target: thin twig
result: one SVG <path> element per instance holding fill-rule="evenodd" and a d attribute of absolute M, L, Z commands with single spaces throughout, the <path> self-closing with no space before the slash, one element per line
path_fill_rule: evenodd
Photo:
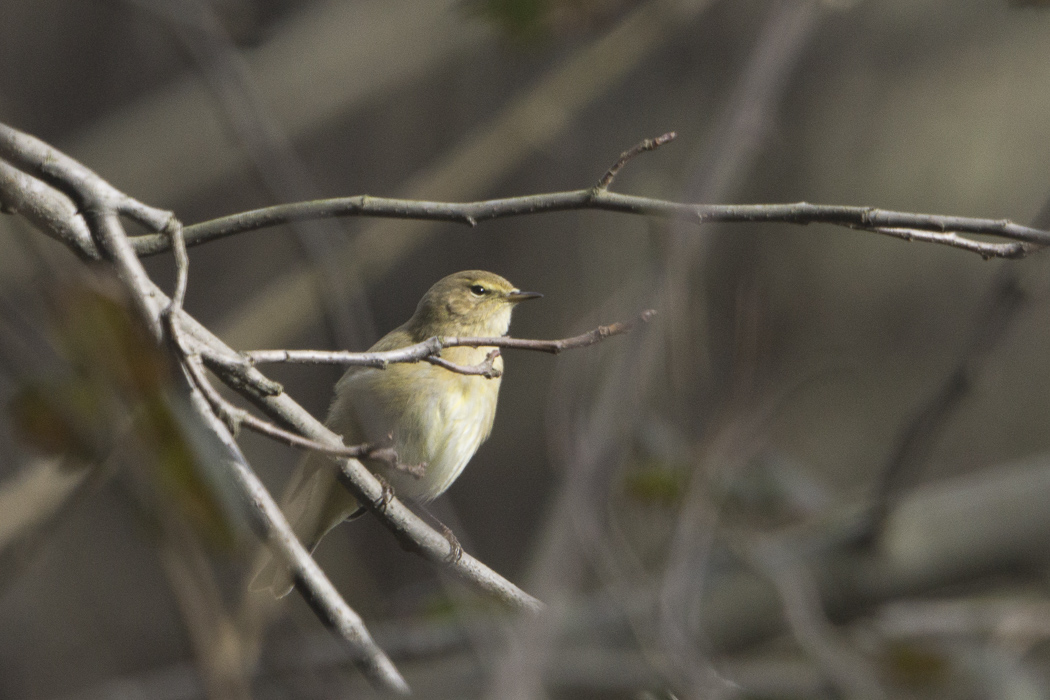
<path fill-rule="evenodd" d="M 500 350 L 497 347 L 488 353 L 484 361 L 476 365 L 461 365 L 447 360 L 437 356 L 433 356 L 425 358 L 426 362 L 436 365 L 457 373 L 472 376 L 482 376 L 489 379 L 501 377 L 502 371 L 493 366 L 495 359 L 500 356 Z"/>
<path fill-rule="evenodd" d="M 1029 242 L 994 243 L 974 240 L 960 236 L 954 232 L 933 232 L 909 228 L 852 226 L 849 228 L 881 234 L 907 241 L 914 241 L 936 243 L 977 253 L 985 259 L 998 258 L 1020 259 L 1040 249 L 1042 245 Z"/>
<path fill-rule="evenodd" d="M 596 190 L 607 190 L 619 172 L 630 160 L 644 152 L 652 151 L 676 138 L 677 134 L 672 131 L 652 139 L 646 139 L 628 150 L 623 152 L 618 160 L 596 184 Z"/>
<path fill-rule="evenodd" d="M 639 322 L 648 323 L 657 313 L 651 309 L 644 312 L 635 320 L 604 325 L 579 335 L 557 340 L 540 340 L 503 337 L 433 337 L 419 343 L 391 351 L 358 353 L 345 351 L 291 350 L 262 350 L 245 352 L 244 356 L 253 364 L 274 363 L 334 364 L 382 368 L 391 363 L 408 363 L 440 359 L 433 357 L 443 349 L 451 347 L 489 347 L 522 349 L 557 354 L 563 351 L 593 345 L 610 337 L 630 332 Z M 457 365 L 443 361 L 439 365 L 454 371 L 469 374 L 481 374 L 486 363 L 472 367 Z"/>
<path fill-rule="evenodd" d="M 203 361 L 198 354 L 185 354 L 184 360 L 195 385 L 203 392 L 209 403 L 223 421 L 235 432 L 238 427 L 243 426 L 290 446 L 319 452 L 339 457 L 367 458 L 385 462 L 397 470 L 406 472 L 420 479 L 424 473 L 424 465 L 409 465 L 401 463 L 394 448 L 389 446 L 375 446 L 367 444 L 351 446 L 334 446 L 313 440 L 284 429 L 268 421 L 259 418 L 227 401 L 214 387 L 204 373 Z"/>
<path fill-rule="evenodd" d="M 368 458 L 386 462 L 398 469 L 422 477 L 421 467 L 415 465 L 404 465 L 398 462 L 396 451 L 390 446 L 375 446 L 367 444 L 340 447 L 319 442 L 283 429 L 270 422 L 259 418 L 227 401 L 211 384 L 204 372 L 203 361 L 199 355 L 191 354 L 184 357 L 196 385 L 200 388 L 220 417 L 233 428 L 243 426 L 293 447 L 307 449 L 341 457 Z"/>
<path fill-rule="evenodd" d="M 188 270 L 189 260 L 181 223 L 172 217 L 170 227 L 164 232 L 171 238 L 176 266 L 176 286 L 166 313 L 170 315 L 176 314 L 182 310 L 188 285 Z"/>

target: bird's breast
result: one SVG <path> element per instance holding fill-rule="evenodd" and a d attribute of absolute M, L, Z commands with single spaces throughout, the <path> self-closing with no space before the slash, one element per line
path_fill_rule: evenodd
<path fill-rule="evenodd" d="M 369 395 L 378 414 L 385 416 L 379 429 L 384 432 L 376 440 L 391 436 L 401 462 L 405 464 L 426 464 L 422 478 L 384 468 L 384 473 L 398 494 L 429 501 L 444 492 L 461 473 L 478 448 L 489 436 L 495 417 L 500 379 L 461 374 L 427 363 L 395 365 L 383 370 L 372 370 Z M 489 348 L 449 348 L 441 353 L 442 358 L 460 365 L 477 365 L 485 361 Z M 502 371 L 502 358 L 496 357 L 493 366 Z M 397 386 L 397 392 L 382 391 L 382 386 Z M 391 381 L 391 372 L 399 373 L 396 381 Z M 379 390 L 373 385 L 379 381 Z"/>

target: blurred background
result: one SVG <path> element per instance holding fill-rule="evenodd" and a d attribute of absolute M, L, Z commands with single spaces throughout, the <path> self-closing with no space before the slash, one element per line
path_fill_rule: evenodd
<path fill-rule="evenodd" d="M 688 225 L 601 212 L 568 212 L 462 226 L 393 220 L 335 219 L 241 235 L 192 249 L 187 310 L 235 348 L 364 348 L 406 319 L 431 283 L 458 269 L 487 268 L 546 298 L 517 312 L 513 336 L 558 339 L 656 307 L 659 319 L 636 333 L 557 357 L 510 350 L 494 434 L 451 490 L 429 508 L 473 554 L 550 605 L 537 620 L 507 616 L 408 552 L 369 516 L 338 528 L 318 548 L 318 561 L 423 698 L 1050 698 L 1050 326 L 1046 255 L 990 262 L 968 252 L 820 225 Z M 680 201 L 733 203 L 818 202 L 1050 224 L 1050 17 L 1044 3 L 827 0 L 0 0 L 0 119 L 64 150 L 134 197 L 194 222 L 278 202 L 358 194 L 463 201 L 591 187 L 626 147 L 674 129 L 678 140 L 628 163 L 613 190 Z M 265 610 L 257 649 L 223 616 L 191 619 L 178 575 L 120 473 L 58 489 L 75 497 L 38 507 L 34 479 L 63 484 L 70 474 L 25 444 L 5 411 L 0 434 L 0 698 L 169 698 L 236 697 L 285 698 L 374 697 L 340 647 L 296 594 L 276 608 L 244 594 L 251 545 L 206 554 L 219 611 Z M 6 405 L 29 383 L 55 374 L 54 280 L 75 274 L 79 261 L 14 215 L 0 218 L 0 397 Z M 272 366 L 265 371 L 318 417 L 324 416 L 338 368 Z M 243 432 L 247 458 L 276 494 L 298 459 L 293 450 Z M 209 683 L 208 619 L 213 639 L 253 649 L 239 691 Z M 172 260 L 164 254 L 146 261 L 154 280 L 171 290 Z M 39 515 L 28 535 L 5 523 L 20 507 Z"/>

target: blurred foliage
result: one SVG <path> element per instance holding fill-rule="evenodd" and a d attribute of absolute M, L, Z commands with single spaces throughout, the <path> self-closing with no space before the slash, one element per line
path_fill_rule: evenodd
<path fill-rule="evenodd" d="M 231 509 L 220 492 L 223 488 L 212 475 L 219 451 L 209 446 L 203 428 L 192 422 L 185 390 L 181 391 L 169 356 L 154 342 L 130 306 L 129 301 L 112 279 L 84 277 L 58 291 L 52 298 L 51 334 L 66 365 L 59 373 L 52 372 L 45 378 L 26 379 L 8 406 L 16 435 L 29 447 L 48 454 L 69 456 L 78 464 L 100 465 L 115 459 L 148 486 L 143 497 L 156 501 L 143 510 L 148 513 L 171 502 L 207 542 L 225 548 L 234 545 L 236 529 L 230 519 Z"/>
<path fill-rule="evenodd" d="M 637 0 L 465 0 L 464 4 L 467 11 L 488 21 L 496 26 L 511 43 L 521 46 L 539 43 L 555 36 L 582 32 L 606 25 L 632 6 L 637 4 Z"/>
<path fill-rule="evenodd" d="M 950 661 L 942 654 L 918 644 L 897 641 L 886 645 L 883 656 L 883 665 L 897 684 L 910 688 L 930 690 L 946 682 L 950 674 Z"/>
<path fill-rule="evenodd" d="M 83 382 L 72 380 L 65 382 L 43 381 L 26 383 L 15 395 L 8 406 L 15 432 L 27 445 L 46 454 L 57 455 L 68 455 L 81 462 L 93 461 L 109 447 L 95 444 L 95 438 L 105 432 L 98 422 L 102 415 L 96 402 L 97 396 L 93 390 Z"/>
<path fill-rule="evenodd" d="M 655 459 L 651 459 L 638 464 L 623 477 L 622 485 L 626 496 L 639 504 L 654 507 L 671 507 L 678 503 L 682 496 L 687 482 L 688 472 L 682 465 L 669 464 Z"/>

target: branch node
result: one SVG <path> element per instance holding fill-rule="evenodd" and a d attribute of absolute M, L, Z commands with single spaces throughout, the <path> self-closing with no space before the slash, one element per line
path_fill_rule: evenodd
<path fill-rule="evenodd" d="M 253 382 L 253 387 L 261 392 L 264 396 L 273 397 L 281 395 L 284 391 L 283 385 L 281 383 L 266 377 L 262 377 Z"/>

